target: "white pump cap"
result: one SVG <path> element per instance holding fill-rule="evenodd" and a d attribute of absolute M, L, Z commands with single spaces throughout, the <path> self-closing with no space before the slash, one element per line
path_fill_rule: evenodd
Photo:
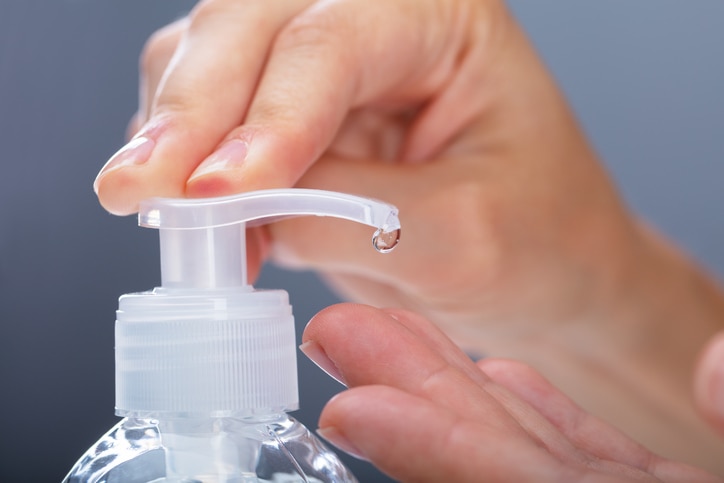
<path fill-rule="evenodd" d="M 142 202 L 139 213 L 139 225 L 160 229 L 162 286 L 150 292 L 125 295 L 120 298 L 116 327 L 116 413 L 123 416 L 148 417 L 223 416 L 247 416 L 298 408 L 295 331 L 287 294 L 283 291 L 255 291 L 246 281 L 245 228 L 293 216 L 312 215 L 343 218 L 376 227 L 372 242 L 378 251 L 387 252 L 399 241 L 400 226 L 396 207 L 375 200 L 327 191 L 295 189 L 280 189 L 251 192 L 228 197 L 204 199 L 154 199 Z"/>

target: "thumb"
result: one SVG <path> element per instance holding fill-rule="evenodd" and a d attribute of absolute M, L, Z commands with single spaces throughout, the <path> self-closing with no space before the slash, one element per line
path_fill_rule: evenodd
<path fill-rule="evenodd" d="M 724 330 L 712 338 L 703 351 L 695 373 L 695 385 L 694 390 L 696 402 L 700 411 L 719 432 L 724 436 Z"/>

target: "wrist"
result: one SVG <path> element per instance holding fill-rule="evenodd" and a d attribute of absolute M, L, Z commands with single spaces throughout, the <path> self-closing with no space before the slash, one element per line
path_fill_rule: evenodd
<path fill-rule="evenodd" d="M 694 370 L 700 354 L 709 339 L 724 327 L 724 295 L 717 283 L 686 256 L 645 225 L 636 225 L 634 240 L 604 304 L 559 334 L 550 334 L 550 345 L 558 349 L 538 356 L 541 370 L 589 411 L 608 420 L 656 452 L 722 473 L 724 469 L 719 456 L 724 449 L 724 444 L 697 413 L 692 391 Z"/>
<path fill-rule="evenodd" d="M 649 368 L 651 373 L 661 377 L 673 392 L 690 395 L 694 369 L 699 355 L 708 340 L 724 327 L 724 292 L 714 279 L 684 254 L 671 245 L 658 234 L 643 223 L 637 226 L 639 236 L 631 251 L 630 261 L 616 292 L 617 299 L 610 306 L 613 310 L 607 317 L 596 324 L 597 332 L 613 350 L 609 355 L 602 351 L 600 356 L 605 359 L 615 358 L 642 368 Z"/>

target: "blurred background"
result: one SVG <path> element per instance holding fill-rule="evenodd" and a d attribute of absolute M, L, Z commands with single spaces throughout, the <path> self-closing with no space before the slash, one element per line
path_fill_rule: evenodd
<path fill-rule="evenodd" d="M 0 482 L 59 482 L 81 454 L 118 420 L 114 415 L 113 322 L 119 294 L 147 289 L 159 284 L 157 233 L 137 228 L 135 218 L 117 218 L 102 211 L 90 187 L 99 167 L 123 144 L 124 129 L 137 104 L 138 56 L 146 38 L 156 29 L 186 13 L 193 1 L 0 0 Z M 589 2 L 566 0 L 543 2 L 522 0 L 509 2 L 560 83 L 630 206 L 678 243 L 718 277 L 724 276 L 724 75 L 724 2 L 660 0 Z M 308 318 L 336 300 L 311 274 L 284 272 L 269 266 L 256 286 L 289 290 L 300 333 Z M 314 430 L 322 404 L 342 388 L 300 356 L 301 410 L 294 415 Z M 388 482 L 368 464 L 344 457 L 362 482 Z"/>

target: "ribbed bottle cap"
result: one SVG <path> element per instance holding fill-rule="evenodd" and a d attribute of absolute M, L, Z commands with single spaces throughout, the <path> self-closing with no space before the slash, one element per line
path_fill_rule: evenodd
<path fill-rule="evenodd" d="M 123 416 L 145 417 L 218 416 L 243 416 L 298 409 L 298 399 L 295 330 L 287 293 L 281 290 L 257 291 L 248 288 L 201 290 L 183 290 L 157 289 L 152 292 L 124 295 L 119 301 L 116 326 L 116 414 Z"/>

